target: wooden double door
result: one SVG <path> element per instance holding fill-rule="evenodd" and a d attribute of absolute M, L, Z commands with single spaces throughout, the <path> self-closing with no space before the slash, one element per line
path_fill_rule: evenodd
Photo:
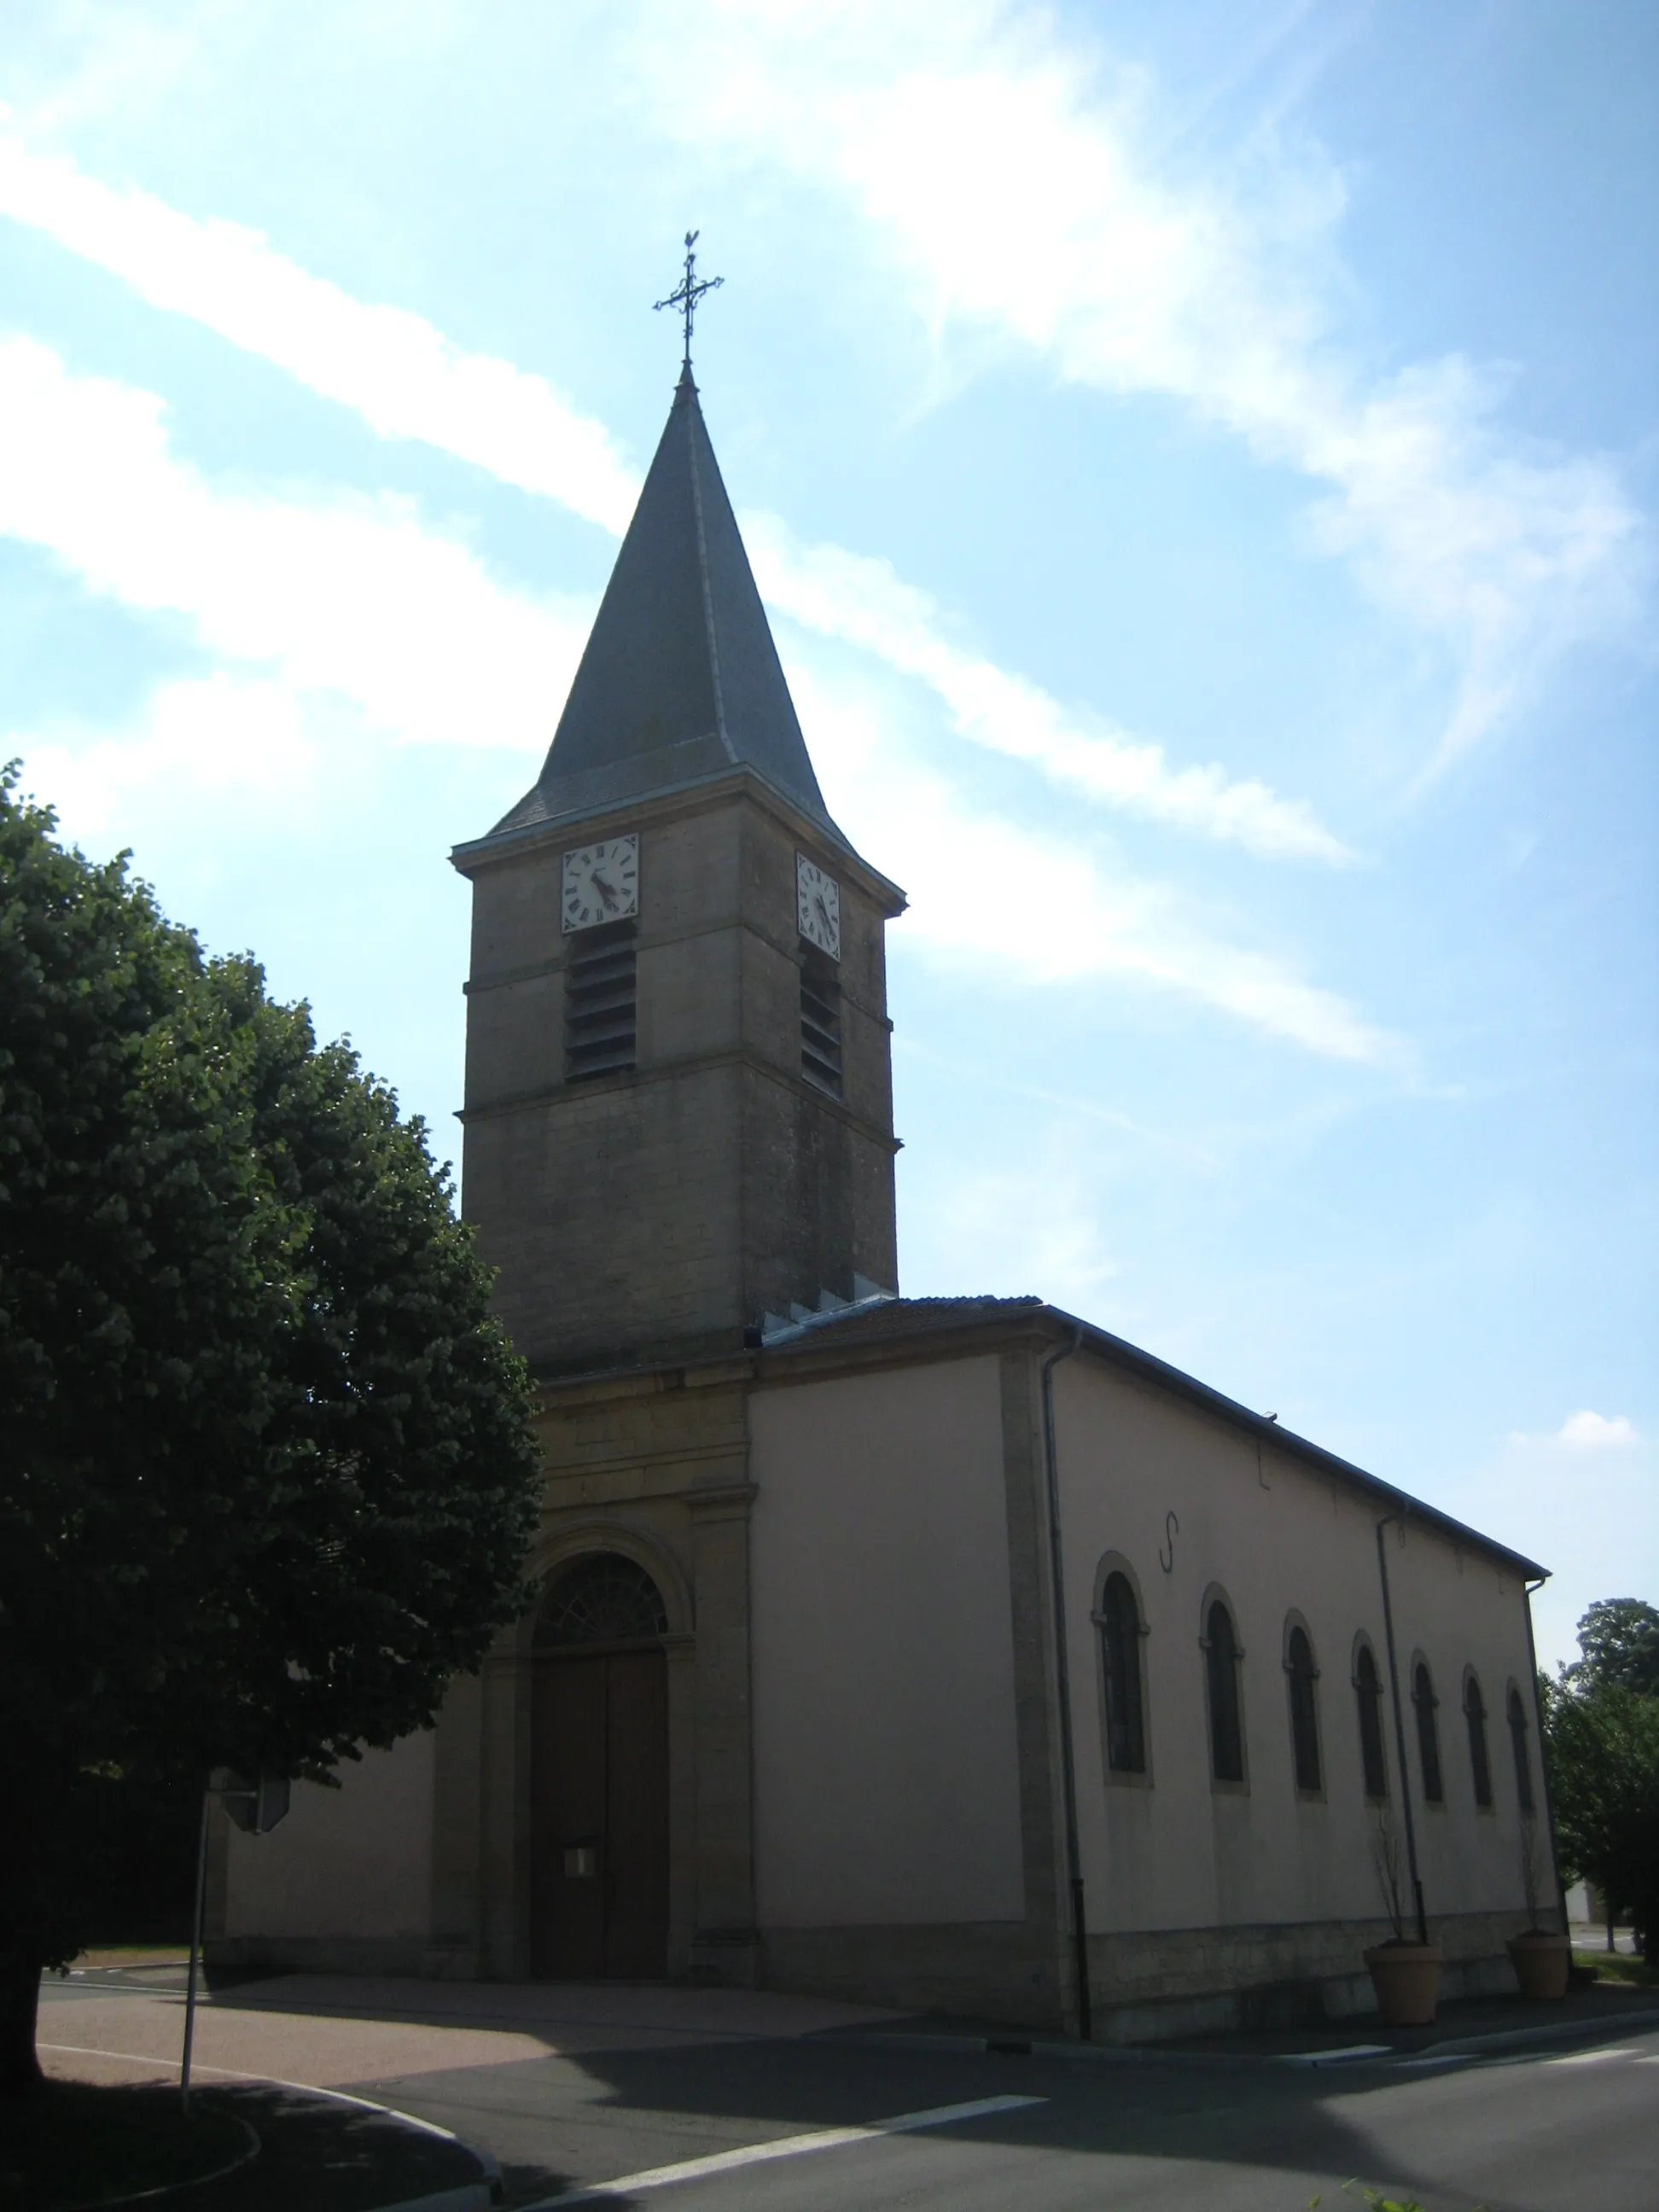
<path fill-rule="evenodd" d="M 532 1948 L 533 1973 L 545 1978 L 659 1978 L 665 1974 L 668 1922 L 668 1826 L 666 1674 L 664 1652 L 658 1647 L 537 1658 L 532 1709 Z"/>

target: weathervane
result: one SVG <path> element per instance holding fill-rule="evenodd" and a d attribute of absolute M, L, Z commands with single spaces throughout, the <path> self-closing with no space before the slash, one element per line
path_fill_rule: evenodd
<path fill-rule="evenodd" d="M 665 298 L 653 303 L 656 312 L 669 307 L 678 308 L 684 319 L 684 343 L 683 371 L 689 377 L 690 370 L 690 346 L 696 307 L 705 295 L 724 283 L 721 276 L 701 280 L 695 278 L 695 242 L 700 235 L 699 230 L 685 234 L 684 273 L 680 285 Z"/>

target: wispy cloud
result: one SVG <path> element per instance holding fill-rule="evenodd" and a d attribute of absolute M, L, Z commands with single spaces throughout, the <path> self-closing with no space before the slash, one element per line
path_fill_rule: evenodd
<path fill-rule="evenodd" d="M 601 424 L 574 408 L 544 380 L 503 360 L 458 349 L 423 318 L 390 306 L 362 302 L 272 249 L 258 232 L 222 220 L 197 221 L 138 189 L 115 191 L 88 176 L 66 156 L 31 150 L 15 133 L 0 131 L 0 210 L 119 278 L 152 306 L 200 322 L 240 348 L 272 362 L 317 393 L 354 410 L 381 437 L 423 441 L 619 533 L 637 497 L 638 478 Z"/>
<path fill-rule="evenodd" d="M 1259 781 L 1232 781 L 1220 767 L 1172 769 L 1160 747 L 1109 728 L 1085 728 L 1042 689 L 949 641 L 936 603 L 899 577 L 888 562 L 830 546 L 799 548 L 776 517 L 749 513 L 742 525 L 762 589 L 775 606 L 815 630 L 863 647 L 899 672 L 927 684 L 944 703 L 957 734 L 981 747 L 1034 764 L 1055 781 L 1098 801 L 1214 839 L 1235 842 L 1258 854 L 1341 862 L 1352 857 L 1304 803 L 1283 799 Z"/>
<path fill-rule="evenodd" d="M 969 962 L 976 976 L 1059 984 L 1102 980 L 1172 994 L 1330 1060 L 1404 1069 L 1411 1058 L 1406 1043 L 1369 1022 L 1343 997 L 1310 982 L 1286 959 L 1233 942 L 1179 892 L 1097 857 L 1085 841 L 1030 830 L 973 810 L 944 778 L 921 762 L 881 698 L 854 682 L 826 680 L 813 664 L 792 669 L 836 817 L 872 854 L 902 843 L 908 903 L 904 939 L 945 962 Z"/>
<path fill-rule="evenodd" d="M 1455 356 L 1376 373 L 1334 341 L 1334 243 L 1344 203 L 1340 177 L 1313 154 L 1263 155 L 1224 174 L 1178 173 L 1158 149 L 1157 88 L 1048 13 L 994 0 L 943 0 L 896 11 L 876 0 L 659 0 L 637 20 L 629 51 L 656 129 L 690 140 L 719 163 L 760 161 L 842 191 L 859 206 L 931 327 L 972 326 L 1042 355 L 1068 378 L 1111 393 L 1168 396 L 1318 488 L 1310 524 L 1317 544 L 1347 558 L 1375 598 L 1455 654 L 1457 692 L 1434 756 L 1443 764 L 1488 732 L 1565 647 L 1629 621 L 1647 562 L 1639 519 L 1613 461 L 1529 442 L 1502 423 L 1505 375 Z"/>
<path fill-rule="evenodd" d="M 168 446 L 164 404 L 156 396 L 106 379 L 72 374 L 52 350 L 29 338 L 0 338 L 0 531 L 47 550 L 88 589 L 136 610 L 185 617 L 197 644 L 214 656 L 276 672 L 293 691 L 339 694 L 401 740 L 542 750 L 551 735 L 552 703 L 575 666 L 588 611 L 531 599 L 494 580 L 470 547 L 422 524 L 410 501 L 387 495 L 226 491 L 181 461 Z"/>
<path fill-rule="evenodd" d="M 295 265 L 253 230 L 221 221 L 200 222 L 134 188 L 118 191 L 89 177 L 63 155 L 34 151 L 15 132 L 0 132 L 0 210 L 116 276 L 155 307 L 191 318 L 357 413 L 382 437 L 417 440 L 454 454 L 526 491 L 553 500 L 616 534 L 627 526 L 638 480 L 603 424 L 580 413 L 541 378 L 501 360 L 465 352 L 417 314 L 362 301 Z M 1304 803 L 1280 799 L 1258 780 L 1232 780 L 1220 766 L 1172 768 L 1160 746 L 1107 726 L 1087 726 L 1038 686 L 950 641 L 939 608 L 883 562 L 831 546 L 800 547 L 776 518 L 743 518 L 763 590 L 773 604 L 810 629 L 854 645 L 934 691 L 960 738 L 1023 762 L 1087 799 L 1269 856 L 1340 862 L 1352 856 Z"/>

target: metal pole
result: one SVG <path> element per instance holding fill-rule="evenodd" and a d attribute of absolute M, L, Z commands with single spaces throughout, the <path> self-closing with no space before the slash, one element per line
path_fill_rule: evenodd
<path fill-rule="evenodd" d="M 1386 1641 L 1395 1720 L 1401 1800 L 1405 1822 L 1408 1865 L 1416 1908 L 1419 1942 L 1426 1948 L 1429 1943 L 1424 1893 L 1419 1868 L 1403 1717 L 1401 1698 L 1384 1531 L 1395 1522 L 1403 1522 L 1403 1514 L 1387 1516 L 1376 1524 L 1376 1539 L 1385 1624 Z"/>
<path fill-rule="evenodd" d="M 1070 1344 L 1050 1354 L 1042 1364 L 1042 1379 L 1058 1712 L 1066 1841 L 1079 2037 L 1085 2043 L 1092 2039 L 1092 2019 L 1073 1736 L 1072 1702 L 1064 1598 L 1064 1570 L 1053 1385 L 1054 1367 L 1079 1350 L 1084 1333 L 1078 1324 Z"/>
<path fill-rule="evenodd" d="M 187 2118 L 190 2109 L 191 2060 L 197 2000 L 198 1961 L 203 1939 L 209 1814 L 210 1791 L 205 1788 L 203 1796 L 188 1972 L 186 2005 L 180 2080 L 181 2109 Z"/>

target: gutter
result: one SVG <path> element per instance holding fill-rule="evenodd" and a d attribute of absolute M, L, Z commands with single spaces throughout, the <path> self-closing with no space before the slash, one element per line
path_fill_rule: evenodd
<path fill-rule="evenodd" d="M 1424 1893 L 1419 1865 L 1404 1723 L 1401 1696 L 1384 1530 L 1393 1524 L 1405 1525 L 1406 1513 L 1398 1511 L 1377 1522 L 1376 1532 L 1385 1626 L 1386 1644 L 1395 1731 L 1401 1802 L 1404 1815 L 1408 1867 L 1415 1904 L 1419 1943 L 1427 1948 L 1429 1942 Z"/>
<path fill-rule="evenodd" d="M 1070 1673 L 1065 1607 L 1064 1577 L 1053 1378 L 1054 1367 L 1077 1352 L 1085 1340 L 1084 1326 L 1075 1323 L 1071 1341 L 1048 1354 L 1041 1369 L 1055 1671 L 1066 1848 L 1079 2040 L 1092 2041 L 1092 2015 L 1078 1810 Z"/>
<path fill-rule="evenodd" d="M 1565 1886 L 1562 1878 L 1549 1766 L 1548 1747 L 1539 1689 L 1539 1675 L 1530 1598 L 1549 1577 L 1542 1574 L 1523 1583 L 1523 1610 L 1527 1630 L 1531 1695 L 1538 1742 L 1540 1778 L 1560 1920 L 1560 1932 L 1570 1938 L 1571 1933 Z"/>

